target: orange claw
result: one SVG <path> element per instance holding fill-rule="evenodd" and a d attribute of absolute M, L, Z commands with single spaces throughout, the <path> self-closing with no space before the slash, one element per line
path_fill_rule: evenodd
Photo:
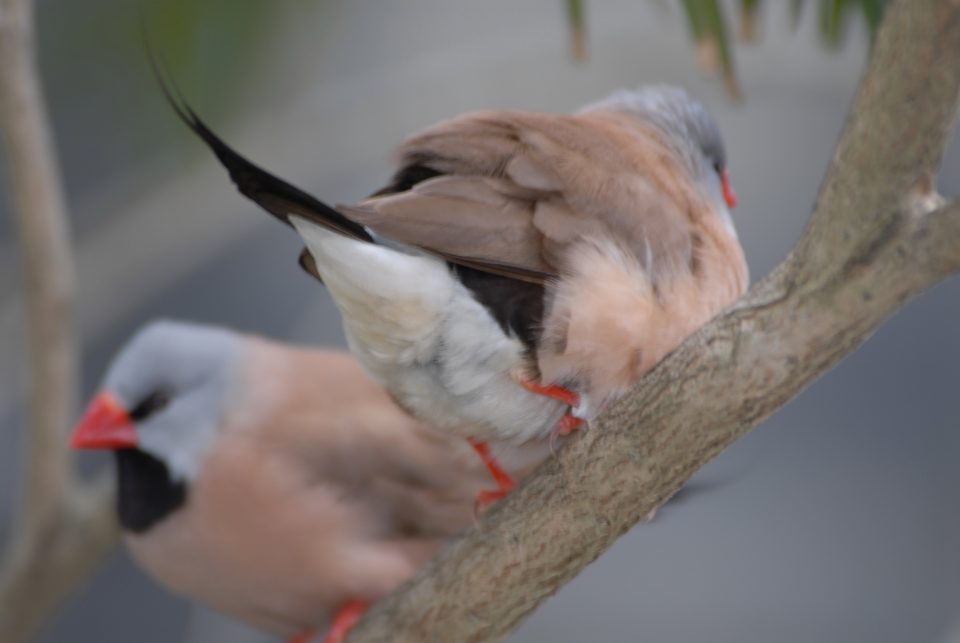
<path fill-rule="evenodd" d="M 497 490 L 486 490 L 480 491 L 476 494 L 474 502 L 474 517 L 477 518 L 483 511 L 503 498 L 509 493 L 509 489 L 499 489 Z"/>
<path fill-rule="evenodd" d="M 555 454 L 556 441 L 559 436 L 566 436 L 583 425 L 584 420 L 568 414 L 561 417 L 551 432 L 549 443 L 551 453 Z"/>
<path fill-rule="evenodd" d="M 499 500 L 516 487 L 516 482 L 502 467 L 490 451 L 487 443 L 468 438 L 468 442 L 477 453 L 492 476 L 497 486 L 497 490 L 486 490 L 478 492 L 475 499 L 475 514 Z"/>
<path fill-rule="evenodd" d="M 344 639 L 349 631 L 369 608 L 370 603 L 360 599 L 352 599 L 343 604 L 333 618 L 331 624 L 322 643 L 341 643 Z"/>
<path fill-rule="evenodd" d="M 519 382 L 525 389 L 533 393 L 538 394 L 555 399 L 569 406 L 574 407 L 578 406 L 580 402 L 580 395 L 568 389 L 557 385 L 549 385 L 545 386 L 526 379 L 520 379 Z"/>
<path fill-rule="evenodd" d="M 565 414 L 557 423 L 557 424 L 553 430 L 553 435 L 566 436 L 583 425 L 584 420 L 569 414 Z"/>
<path fill-rule="evenodd" d="M 500 490 L 508 491 L 513 489 L 517 484 L 510 475 L 500 465 L 490 451 L 488 445 L 484 442 L 478 441 L 467 437 L 467 441 L 479 456 L 490 473 L 494 480 Z"/>
<path fill-rule="evenodd" d="M 523 378 L 518 381 L 525 389 L 531 392 L 555 399 L 571 407 L 576 407 L 581 403 L 579 394 L 561 386 L 553 385 L 544 386 Z M 567 435 L 583 425 L 583 420 L 567 413 L 558 422 L 551 432 L 549 444 L 551 453 L 555 453 L 555 445 L 558 437 Z"/>
<path fill-rule="evenodd" d="M 287 640 L 286 643 L 310 643 L 315 633 L 313 630 L 305 630 L 299 634 Z"/>

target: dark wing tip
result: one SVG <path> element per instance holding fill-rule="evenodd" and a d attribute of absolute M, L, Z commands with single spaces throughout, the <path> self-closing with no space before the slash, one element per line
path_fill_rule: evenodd
<path fill-rule="evenodd" d="M 165 98 L 180 120 L 207 144 L 227 170 L 231 178 L 241 193 L 255 201 L 284 223 L 289 224 L 288 213 L 266 206 L 260 202 L 261 183 L 279 181 L 238 153 L 213 132 L 199 117 L 186 101 L 171 78 L 169 73 L 151 45 L 149 39 L 145 37 L 148 55 L 154 75 Z"/>
<path fill-rule="evenodd" d="M 264 170 L 245 158 L 224 142 L 197 116 L 177 90 L 174 82 L 168 80 L 169 74 L 163 73 L 164 69 L 147 41 L 147 48 L 155 76 L 166 99 L 180 119 L 207 144 L 227 170 L 239 191 L 282 222 L 291 225 L 289 217 L 294 214 L 350 237 L 371 242 L 371 238 L 362 225 L 349 219 L 334 209 L 303 191 Z"/>

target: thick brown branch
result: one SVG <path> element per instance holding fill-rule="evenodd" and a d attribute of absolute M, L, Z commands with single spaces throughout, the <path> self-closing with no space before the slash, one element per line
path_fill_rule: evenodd
<path fill-rule="evenodd" d="M 960 206 L 955 203 L 933 210 L 932 178 L 953 123 L 960 83 L 960 4 L 956 0 L 903 0 L 892 4 L 820 196 L 810 227 L 791 257 L 731 309 L 685 343 L 640 383 L 634 392 L 608 410 L 598 422 L 485 517 L 481 525 L 445 550 L 422 574 L 375 607 L 350 634 L 349 641 L 481 641 L 501 638 L 644 516 L 675 492 L 693 473 L 863 342 L 884 319 L 909 299 L 960 268 Z"/>
<path fill-rule="evenodd" d="M 960 9 L 956 0 L 893 3 L 878 33 L 869 68 L 862 81 L 821 190 L 809 230 L 794 252 L 803 259 L 803 271 L 796 278 L 811 281 L 847 256 L 855 255 L 871 245 L 899 220 L 907 201 L 935 190 L 934 180 L 956 116 L 960 90 L 958 63 L 960 56 Z"/>
<path fill-rule="evenodd" d="M 0 568 L 0 641 L 14 641 L 26 638 L 39 623 L 46 610 L 78 580 L 78 572 L 96 563 L 113 537 L 113 519 L 103 511 L 109 506 L 110 491 L 101 484 L 88 490 L 73 479 L 64 433 L 75 412 L 78 383 L 78 355 L 73 310 L 75 272 L 64 199 L 34 60 L 31 3 L 24 0 L 0 1 L 0 129 L 9 159 L 11 190 L 23 257 L 30 347 L 30 429 L 26 436 L 25 481 L 11 545 Z"/>

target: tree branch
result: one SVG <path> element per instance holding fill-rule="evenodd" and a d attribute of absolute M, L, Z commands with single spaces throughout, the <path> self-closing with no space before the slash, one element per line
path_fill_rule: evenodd
<path fill-rule="evenodd" d="M 74 319 L 74 267 L 64 198 L 33 56 L 32 6 L 29 0 L 0 0 L 0 126 L 9 161 L 11 190 L 24 263 L 31 366 L 29 425 L 26 443 L 25 483 L 12 541 L 0 567 L 0 640 L 15 641 L 27 638 L 39 624 L 44 614 L 100 559 L 115 539 L 109 486 L 104 479 L 85 486 L 74 478 L 64 433 L 75 413 L 78 387 L 78 353 Z"/>
<path fill-rule="evenodd" d="M 30 413 L 36 430 L 31 433 L 32 452 L 45 454 L 30 468 L 24 526 L 27 530 L 36 533 L 47 523 L 56 519 L 65 483 L 66 469 L 62 464 L 66 456 L 66 444 L 59 434 L 70 420 L 75 404 L 78 359 L 72 321 L 74 274 L 65 206 L 51 146 L 50 134 L 45 126 L 31 52 L 29 3 L 8 1 L 3 4 L 0 47 L 3 63 L 0 79 L 4 88 L 0 105 L 4 135 L 10 159 L 11 179 L 18 229 L 22 243 L 28 314 L 30 319 L 30 353 L 35 375 L 30 400 Z"/>
<path fill-rule="evenodd" d="M 664 502 L 697 470 L 861 344 L 893 312 L 911 298 L 960 269 L 960 204 L 941 205 L 933 189 L 934 176 L 955 118 L 960 90 L 960 5 L 957 0 L 902 0 L 892 3 L 818 199 L 811 223 L 790 257 L 729 310 L 683 344 L 592 426 L 484 517 L 482 524 L 446 549 L 423 573 L 374 607 L 349 635 L 350 642 L 447 640 L 482 641 L 502 638 L 533 610 L 649 512 Z"/>

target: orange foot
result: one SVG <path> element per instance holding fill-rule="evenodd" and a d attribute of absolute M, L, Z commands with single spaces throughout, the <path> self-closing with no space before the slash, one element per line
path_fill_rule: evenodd
<path fill-rule="evenodd" d="M 525 389 L 533 393 L 541 395 L 555 399 L 571 407 L 576 407 L 580 402 L 580 395 L 563 387 L 556 385 L 541 385 L 529 380 L 520 378 L 519 382 Z"/>
<path fill-rule="evenodd" d="M 519 379 L 520 384 L 528 391 L 558 400 L 570 407 L 575 407 L 579 405 L 581 400 L 579 394 L 566 388 L 556 385 L 543 386 L 527 379 Z M 555 452 L 555 444 L 558 437 L 567 435 L 580 427 L 583 423 L 582 419 L 574 416 L 568 411 L 558 422 L 551 432 L 550 441 L 551 452 Z"/>
<path fill-rule="evenodd" d="M 305 630 L 305 631 L 287 640 L 286 643 L 308 643 L 312 640 L 315 633 L 313 630 Z"/>
<path fill-rule="evenodd" d="M 477 515 L 488 507 L 501 499 L 516 486 L 516 482 L 500 465 L 490 451 L 488 445 L 484 442 L 477 441 L 468 437 L 468 442 L 480 457 L 493 478 L 497 486 L 497 490 L 486 490 L 478 492 L 475 498 L 474 510 Z"/>
<path fill-rule="evenodd" d="M 370 603 L 360 599 L 352 599 L 343 604 L 333 618 L 331 624 L 322 643 L 341 643 L 344 639 L 349 631 L 369 608 Z"/>
<path fill-rule="evenodd" d="M 556 441 L 559 436 L 565 436 L 577 429 L 584 423 L 584 420 L 567 413 L 560 419 L 551 431 L 549 442 L 551 453 L 555 455 L 556 451 Z"/>

